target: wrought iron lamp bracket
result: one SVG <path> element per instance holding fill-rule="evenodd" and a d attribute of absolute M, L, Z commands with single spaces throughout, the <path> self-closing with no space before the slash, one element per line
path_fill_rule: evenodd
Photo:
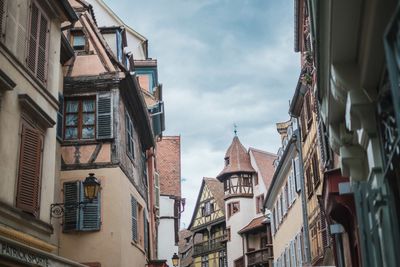
<path fill-rule="evenodd" d="M 50 209 L 50 219 L 53 218 L 58 218 L 56 219 L 63 217 L 64 213 L 66 209 L 78 209 L 85 208 L 85 206 L 89 203 L 91 203 L 91 201 L 81 201 L 83 202 L 79 202 L 61 203 L 57 203 L 51 204 Z"/>

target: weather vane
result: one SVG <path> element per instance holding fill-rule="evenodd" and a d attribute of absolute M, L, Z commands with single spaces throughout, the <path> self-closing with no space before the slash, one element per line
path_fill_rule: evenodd
<path fill-rule="evenodd" d="M 233 126 L 234 126 L 234 135 L 237 136 L 237 126 L 235 122 Z"/>

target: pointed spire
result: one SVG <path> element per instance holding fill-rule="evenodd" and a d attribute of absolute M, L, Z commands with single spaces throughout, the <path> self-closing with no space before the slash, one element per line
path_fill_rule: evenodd
<path fill-rule="evenodd" d="M 235 135 L 230 146 L 229 147 L 225 155 L 225 167 L 217 177 L 220 181 L 227 175 L 237 173 L 254 173 L 255 171 L 252 166 L 250 161 L 250 157 L 245 147 L 241 143 L 238 137 Z"/>
<path fill-rule="evenodd" d="M 237 136 L 237 127 L 236 123 L 233 124 L 234 128 L 234 136 Z"/>

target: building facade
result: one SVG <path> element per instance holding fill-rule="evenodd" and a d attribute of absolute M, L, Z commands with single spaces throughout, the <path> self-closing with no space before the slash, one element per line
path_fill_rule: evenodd
<path fill-rule="evenodd" d="M 398 1 L 358 1 L 350 3 L 342 1 L 323 2 L 307 1 L 307 7 L 311 22 L 310 30 L 317 67 L 317 83 L 316 92 L 320 114 L 329 146 L 325 151 L 332 151 L 332 166 L 325 172 L 324 191 L 324 205 L 332 220 L 331 233 L 340 247 L 336 246 L 336 262 L 340 267 L 350 263 L 354 266 L 396 266 L 400 261 L 396 246 L 400 239 L 399 227 L 399 209 L 398 144 L 399 107 L 398 80 L 398 66 L 395 62 L 398 49 L 396 36 L 398 36 L 399 5 Z M 339 249 L 344 242 L 351 249 L 345 250 Z"/>
<path fill-rule="evenodd" d="M 158 258 L 167 260 L 169 265 L 172 266 L 171 257 L 176 253 L 178 254 L 179 231 L 180 221 L 180 216 L 183 211 L 183 207 L 184 201 L 181 197 L 181 147 L 180 136 L 163 136 L 161 141 L 157 141 L 157 166 L 156 191 L 155 196 L 159 195 L 156 204 L 156 208 L 158 208 L 158 232 L 163 234 L 158 236 Z"/>
<path fill-rule="evenodd" d="M 129 55 L 124 52 L 127 45 L 125 28 L 116 26 L 108 27 L 97 27 L 92 6 L 82 1 L 70 1 L 80 20 L 64 32 L 65 36 L 70 42 L 76 57 L 64 65 L 64 88 L 59 131 L 61 162 L 60 185 L 59 183 L 60 202 L 67 203 L 84 201 L 82 181 L 92 172 L 102 184 L 98 198 L 84 207 L 65 208 L 60 228 L 60 255 L 91 266 L 127 266 L 134 262 L 141 266 L 158 264 L 156 250 L 156 225 L 153 207 L 155 199 L 152 189 L 154 188 L 154 160 L 155 139 L 161 134 L 154 130 L 150 114 L 137 77 L 131 71 L 133 67 Z"/>
<path fill-rule="evenodd" d="M 50 215 L 50 207 L 55 198 L 56 150 L 56 123 L 59 106 L 58 95 L 63 83 L 62 64 L 74 55 L 68 49 L 68 44 L 62 37 L 61 24 L 69 25 L 76 21 L 77 17 L 67 1 L 19 1 L 0 1 L 0 122 L 2 126 L 0 130 L 0 156 L 2 160 L 0 164 L 1 177 L 0 190 L 0 266 L 24 266 L 34 264 L 38 266 L 83 266 L 76 262 L 57 256 L 57 236 L 53 234 Z"/>
<path fill-rule="evenodd" d="M 300 162 L 301 158 L 297 149 L 296 139 L 297 123 L 294 119 L 277 124 L 277 128 L 282 140 L 282 146 L 278 151 L 278 157 L 274 163 L 276 169 L 266 196 L 265 204 L 265 208 L 271 211 L 271 216 L 270 214 L 274 261 L 274 266 L 303 266 L 305 255 L 304 237 L 305 235 L 303 227 L 304 213 L 303 196 L 302 194 L 304 183 L 302 183 L 302 171 Z"/>
<path fill-rule="evenodd" d="M 225 218 L 223 186 L 219 181 L 214 178 L 203 178 L 193 215 L 188 229 L 192 232 L 193 248 L 192 256 L 193 260 L 193 266 L 202 267 L 214 266 L 217 267 L 227 267 L 227 252 L 226 243 L 229 238 L 229 232 L 226 228 Z"/>

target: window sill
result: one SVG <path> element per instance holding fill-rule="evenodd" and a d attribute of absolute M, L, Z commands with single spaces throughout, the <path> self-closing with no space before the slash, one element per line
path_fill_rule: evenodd
<path fill-rule="evenodd" d="M 85 145 L 96 145 L 100 143 L 101 142 L 95 139 L 87 139 L 85 140 L 61 140 L 62 147 L 63 146 L 68 146 Z"/>

